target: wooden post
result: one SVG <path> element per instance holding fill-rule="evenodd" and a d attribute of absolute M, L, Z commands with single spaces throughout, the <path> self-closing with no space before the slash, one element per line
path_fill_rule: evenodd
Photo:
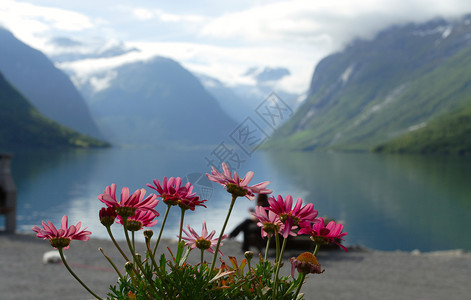
<path fill-rule="evenodd" d="M 0 153 L 0 214 L 4 214 L 6 221 L 5 228 L 7 233 L 14 233 L 16 228 L 16 213 L 17 195 L 17 191 L 13 179 L 11 175 L 10 166 L 12 155 L 4 153 Z"/>

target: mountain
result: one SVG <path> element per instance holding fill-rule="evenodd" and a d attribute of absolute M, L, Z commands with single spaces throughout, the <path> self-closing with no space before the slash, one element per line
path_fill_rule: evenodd
<path fill-rule="evenodd" d="M 275 145 L 280 148 L 304 150 L 334 149 L 341 150 L 367 150 L 409 133 L 422 127 L 421 131 L 430 126 L 437 126 L 435 122 L 441 122 L 439 118 L 468 109 L 471 105 L 471 24 L 471 15 L 458 20 L 450 21 L 438 19 L 421 24 L 410 24 L 392 27 L 380 32 L 373 40 L 355 40 L 341 52 L 328 56 L 317 65 L 312 79 L 308 98 L 300 107 L 291 119 L 276 131 L 269 145 Z"/>
<path fill-rule="evenodd" d="M 259 76 L 262 78 L 271 78 L 272 80 L 257 81 L 256 85 L 242 84 L 238 84 L 229 86 L 217 79 L 199 73 L 197 76 L 205 88 L 218 102 L 224 111 L 236 121 L 241 122 L 257 109 L 258 106 L 269 96 L 274 92 L 282 100 L 293 110 L 297 108 L 300 102 L 299 100 L 300 96 L 293 93 L 287 92 L 282 90 L 276 89 L 276 81 L 288 70 L 280 68 L 272 73 L 272 69 L 266 68 L 261 72 L 256 72 L 260 69 L 252 68 L 247 71 L 247 75 Z"/>
<path fill-rule="evenodd" d="M 130 145 L 157 145 L 161 147 L 214 145 L 221 142 L 238 125 L 221 108 L 217 101 L 208 93 L 197 78 L 175 61 L 161 57 L 155 57 L 149 60 L 129 63 L 95 76 L 85 84 L 79 87 L 85 96 L 94 115 L 100 127 L 106 136 L 119 144 Z M 100 80 L 107 82 L 99 88 L 95 85 Z"/>
<path fill-rule="evenodd" d="M 444 115 L 433 120 L 425 126 L 425 124 L 419 126 L 414 130 L 409 133 L 402 135 L 397 138 L 375 147 L 372 151 L 380 153 L 403 153 L 426 154 L 453 154 L 466 155 L 471 154 L 471 106 L 465 110 Z"/>
<path fill-rule="evenodd" d="M 0 27 L 0 70 L 8 81 L 15 87 L 45 116 L 66 126 L 85 134 L 99 138 L 103 137 L 96 125 L 85 102 L 67 75 L 57 68 L 54 65 L 43 53 L 32 48 L 18 40 L 8 31 Z"/>
<path fill-rule="evenodd" d="M 107 147 L 107 144 L 98 140 L 85 135 L 80 134 L 73 130 L 63 126 L 45 117 L 35 108 L 12 86 L 5 80 L 4 76 L 0 73 L 0 112 L 0 151 L 5 151 L 9 152 L 29 148 L 35 149 L 74 148 Z"/>

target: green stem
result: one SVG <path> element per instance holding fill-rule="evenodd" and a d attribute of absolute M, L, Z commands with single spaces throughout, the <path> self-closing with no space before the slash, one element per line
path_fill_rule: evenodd
<path fill-rule="evenodd" d="M 204 249 L 201 249 L 201 266 L 203 266 L 204 260 Z"/>
<path fill-rule="evenodd" d="M 228 212 L 224 223 L 218 240 L 210 270 L 211 273 L 214 270 L 219 249 L 222 238 L 226 227 L 230 216 L 237 197 L 236 195 L 233 195 L 232 198 Z"/>
<path fill-rule="evenodd" d="M 274 281 L 273 292 L 273 297 L 275 298 L 277 287 L 278 281 L 279 271 L 281 267 L 283 254 L 284 252 L 287 241 L 287 239 L 286 237 L 283 241 L 283 242 L 279 258 L 278 259 L 276 262 L 276 269 Z"/>
<path fill-rule="evenodd" d="M 271 235 L 268 235 L 268 237 L 265 251 L 264 260 L 265 261 L 267 261 L 268 254 L 268 250 L 270 245 Z"/>
<path fill-rule="evenodd" d="M 155 256 L 157 248 L 161 239 L 161 238 L 166 221 L 168 216 L 171 205 L 167 205 L 167 207 L 162 223 L 160 231 L 156 244 L 154 248 L 153 255 L 151 256 Z"/>
<path fill-rule="evenodd" d="M 108 233 L 111 239 L 115 246 L 119 251 L 123 257 L 126 261 L 130 261 L 129 260 L 120 247 L 116 241 L 111 231 L 110 226 L 106 226 Z"/>
<path fill-rule="evenodd" d="M 64 265 L 71 274 L 85 289 L 97 299 L 102 299 L 87 287 L 79 278 L 71 269 L 67 263 L 63 254 L 63 250 L 62 248 L 58 248 L 59 253 L 62 261 Z"/>
<path fill-rule="evenodd" d="M 303 273 L 300 274 L 301 278 L 301 279 L 298 285 L 295 295 L 293 299 L 296 300 L 299 293 L 303 284 L 305 276 L 307 275 Z"/>
<path fill-rule="evenodd" d="M 316 243 L 315 249 L 313 253 L 314 256 L 317 256 L 318 252 L 320 248 L 320 244 L 318 243 Z"/>
<path fill-rule="evenodd" d="M 134 254 L 136 252 L 135 243 L 135 232 L 133 231 L 131 231 L 132 245 Z"/>
<path fill-rule="evenodd" d="M 156 271 L 157 275 L 161 274 L 160 273 L 159 270 L 160 270 L 155 260 L 154 255 L 152 255 L 152 250 L 150 244 L 150 238 L 147 238 L 146 236 L 146 245 L 149 258 L 150 257 L 152 264 L 154 267 Z"/>
<path fill-rule="evenodd" d="M 280 255 L 280 246 L 279 233 L 278 235 L 275 231 L 275 235 L 276 249 L 276 255 L 275 262 L 278 262 Z"/>
<path fill-rule="evenodd" d="M 125 281 L 122 275 L 119 271 L 115 264 L 114 263 L 111 259 L 110 257 L 105 254 L 103 249 L 100 246 L 99 250 L 109 262 L 117 273 L 123 283 Z"/>
<path fill-rule="evenodd" d="M 178 243 L 180 243 L 182 234 L 183 224 L 185 212 L 186 210 L 182 208 L 181 209 L 181 218 L 180 222 L 179 237 Z"/>
<path fill-rule="evenodd" d="M 133 260 L 138 267 L 141 271 L 144 277 L 148 280 L 151 287 L 155 292 L 155 287 L 154 289 L 152 278 L 148 278 L 150 277 L 146 276 L 146 273 L 140 261 L 137 257 L 135 252 L 132 246 L 129 236 L 127 228 L 127 221 L 124 217 L 123 220 L 123 226 L 126 239 L 127 243 L 132 255 L 133 259 Z"/>

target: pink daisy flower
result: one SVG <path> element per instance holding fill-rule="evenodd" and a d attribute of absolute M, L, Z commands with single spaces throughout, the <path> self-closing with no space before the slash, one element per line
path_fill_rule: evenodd
<path fill-rule="evenodd" d="M 214 255 L 214 248 L 217 244 L 219 238 L 212 238 L 215 234 L 215 230 L 208 234 L 207 226 L 205 221 L 203 221 L 202 226 L 202 231 L 201 236 L 197 234 L 195 230 L 188 225 L 187 226 L 189 233 L 184 229 L 181 230 L 188 236 L 180 238 L 187 241 L 184 245 L 191 245 L 191 249 L 197 248 L 199 249 L 206 250 Z M 228 238 L 226 234 L 222 236 L 222 239 Z M 218 252 L 223 255 L 220 249 Z M 219 244 L 222 245 L 222 243 Z"/>
<path fill-rule="evenodd" d="M 261 227 L 261 234 L 262 238 L 264 238 L 271 234 L 273 235 L 281 232 L 284 226 L 277 215 L 273 211 L 269 211 L 265 208 L 261 206 L 256 206 L 255 211 L 256 212 L 251 214 L 259 219 L 257 226 Z"/>
<path fill-rule="evenodd" d="M 123 217 L 133 216 L 136 210 L 148 210 L 154 213 L 154 214 L 158 214 L 154 208 L 159 202 L 156 195 L 151 194 L 146 198 L 144 199 L 146 193 L 145 189 L 141 189 L 137 190 L 131 195 L 129 195 L 129 189 L 126 187 L 122 188 L 121 193 L 121 201 L 118 202 L 116 196 L 116 184 L 112 184 L 111 186 L 107 186 L 104 193 L 99 195 L 98 199 L 109 207 L 114 208 L 117 214 Z"/>
<path fill-rule="evenodd" d="M 301 222 L 317 222 L 315 218 L 317 217 L 318 211 L 313 209 L 314 206 L 311 202 L 302 207 L 302 199 L 299 197 L 293 209 L 293 199 L 291 195 L 288 195 L 284 201 L 282 196 L 278 195 L 277 199 L 271 196 L 268 200 L 270 205 L 267 209 L 278 215 L 281 221 L 284 225 L 283 233 L 283 237 L 286 238 L 290 235 L 291 231 Z"/>
<path fill-rule="evenodd" d="M 347 235 L 347 232 L 342 232 L 343 228 L 343 224 L 335 223 L 335 221 L 331 221 L 325 226 L 324 218 L 318 218 L 319 221 L 311 225 L 309 222 L 303 222 L 299 224 L 301 228 L 298 233 L 310 235 L 313 240 L 317 243 L 321 244 L 325 244 L 334 243 L 341 247 L 344 251 L 348 251 L 347 248 L 340 244 L 337 240 L 345 240 L 341 237 Z"/>
<path fill-rule="evenodd" d="M 207 201 L 208 200 L 198 200 L 201 198 L 198 196 L 191 196 L 189 197 L 185 197 L 181 198 L 179 203 L 179 207 L 185 210 L 189 209 L 193 211 L 194 211 L 196 206 L 202 206 L 206 208 L 206 207 L 203 203 Z"/>
<path fill-rule="evenodd" d="M 157 224 L 158 221 L 154 219 L 159 216 L 159 213 L 155 214 L 154 212 L 143 210 L 139 210 L 131 217 L 127 217 L 127 229 L 131 231 L 137 231 L 143 228 L 144 227 L 151 227 Z M 117 218 L 117 223 L 122 224 L 123 224 L 123 219 L 120 215 Z"/>
<path fill-rule="evenodd" d="M 164 203 L 168 205 L 179 205 L 181 208 L 186 209 L 194 210 L 197 205 L 206 207 L 203 203 L 207 200 L 198 200 L 201 198 L 199 196 L 195 196 L 197 193 L 192 193 L 193 187 L 189 181 L 185 186 L 181 186 L 181 178 L 179 177 L 175 178 L 171 177 L 168 181 L 166 176 L 162 181 L 155 179 L 153 180 L 154 186 L 148 183 L 147 186 L 157 191 L 158 193 L 158 197 L 162 198 Z"/>
<path fill-rule="evenodd" d="M 212 167 L 211 174 L 206 174 L 209 180 L 216 182 L 226 187 L 226 190 L 230 193 L 236 196 L 244 196 L 251 200 L 255 200 L 255 193 L 260 194 L 269 194 L 273 191 L 265 187 L 271 182 L 267 181 L 256 184 L 252 186 L 248 186 L 254 175 L 254 172 L 250 171 L 247 173 L 243 179 L 240 179 L 238 173 L 234 171 L 233 177 L 228 167 L 225 163 L 222 163 L 223 173 L 220 173 L 216 168 Z"/>
<path fill-rule="evenodd" d="M 88 241 L 89 239 L 88 235 L 92 235 L 90 231 L 85 231 L 87 228 L 80 229 L 81 225 L 81 222 L 79 222 L 75 225 L 68 226 L 68 217 L 63 215 L 61 222 L 61 228 L 58 229 L 50 222 L 47 223 L 43 221 L 42 222 L 43 229 L 37 226 L 33 226 L 32 230 L 37 233 L 38 238 L 48 239 L 54 248 L 63 248 L 67 250 L 69 248 L 70 242 L 73 239 L 77 240 Z"/>

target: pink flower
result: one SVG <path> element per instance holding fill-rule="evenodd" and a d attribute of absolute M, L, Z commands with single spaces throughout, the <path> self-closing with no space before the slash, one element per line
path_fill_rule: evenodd
<path fill-rule="evenodd" d="M 207 222 L 203 221 L 202 226 L 202 231 L 201 236 L 197 234 L 195 230 L 188 225 L 187 226 L 189 233 L 184 229 L 181 230 L 188 236 L 186 237 L 181 237 L 182 239 L 187 241 L 185 245 L 191 245 L 191 249 L 198 248 L 198 249 L 207 250 L 214 255 L 214 248 L 217 244 L 219 238 L 212 238 L 215 234 L 215 230 L 208 234 L 206 223 Z M 228 238 L 226 234 L 222 236 L 222 239 Z M 220 254 L 223 255 L 220 249 L 219 251 Z M 222 243 L 219 244 L 222 245 Z"/>
<path fill-rule="evenodd" d="M 155 214 L 154 212 L 142 210 L 138 210 L 132 217 L 127 217 L 127 229 L 131 231 L 137 231 L 143 228 L 144 227 L 151 227 L 157 224 L 158 220 L 153 220 L 160 215 L 159 214 Z M 123 224 L 123 219 L 120 215 L 117 218 L 117 223 L 122 224 Z"/>
<path fill-rule="evenodd" d="M 321 244 L 325 244 L 334 243 L 341 247 L 345 251 L 349 251 L 345 247 L 338 242 L 338 240 L 345 240 L 341 237 L 347 235 L 347 232 L 342 233 L 343 225 L 335 223 L 335 221 L 331 221 L 325 226 L 324 218 L 318 218 L 319 221 L 311 225 L 309 222 L 303 222 L 299 224 L 301 228 L 298 233 L 310 235 L 313 240 L 317 243 Z"/>
<path fill-rule="evenodd" d="M 203 203 L 207 200 L 198 200 L 201 198 L 199 196 L 195 196 L 197 193 L 192 193 L 193 187 L 189 181 L 185 186 L 181 186 L 181 178 L 179 177 L 176 178 L 172 177 L 168 180 L 165 176 L 161 183 L 158 179 L 153 179 L 154 186 L 148 183 L 147 186 L 155 190 L 160 194 L 157 196 L 162 198 L 164 203 L 168 205 L 179 205 L 183 209 L 187 209 L 194 210 L 197 205 L 206 207 Z"/>
<path fill-rule="evenodd" d="M 146 198 L 144 199 L 146 191 L 143 189 L 136 190 L 130 197 L 129 194 L 129 189 L 126 187 L 122 188 L 121 193 L 121 200 L 122 201 L 118 202 L 116 196 L 116 184 L 112 184 L 111 186 L 107 186 L 104 193 L 99 195 L 98 199 L 109 207 L 114 208 L 117 214 L 123 217 L 133 216 L 136 210 L 148 210 L 154 213 L 154 214 L 158 214 L 154 208 L 159 202 L 156 195 L 151 194 Z"/>
<path fill-rule="evenodd" d="M 240 179 L 238 174 L 235 170 L 233 177 L 228 167 L 225 163 L 222 162 L 223 174 L 219 172 L 216 168 L 212 167 L 211 174 L 206 174 L 209 180 L 216 182 L 226 187 L 227 191 L 232 194 L 236 196 L 246 196 L 250 201 L 255 199 L 254 193 L 263 194 L 268 194 L 273 191 L 265 187 L 271 182 L 267 181 L 251 186 L 247 186 L 254 176 L 254 172 L 249 171 L 243 179 Z"/>
<path fill-rule="evenodd" d="M 283 237 L 286 238 L 290 235 L 292 229 L 300 223 L 308 221 L 313 222 L 317 222 L 315 218 L 318 214 L 318 211 L 313 209 L 314 205 L 311 203 L 306 204 L 305 206 L 301 208 L 302 204 L 302 199 L 298 198 L 294 208 L 292 207 L 293 199 L 291 195 L 288 195 L 284 201 L 282 196 L 278 194 L 277 201 L 273 196 L 268 199 L 270 206 L 268 209 L 278 215 L 281 221 L 284 225 L 283 233 Z"/>
<path fill-rule="evenodd" d="M 188 197 L 183 197 L 181 198 L 179 203 L 179 207 L 185 210 L 189 209 L 193 211 L 194 211 L 196 206 L 202 206 L 206 208 L 206 207 L 203 203 L 207 201 L 208 200 L 198 200 L 201 198 L 198 196 L 186 196 Z"/>
<path fill-rule="evenodd" d="M 261 227 L 261 234 L 262 238 L 264 238 L 271 234 L 278 234 L 282 230 L 284 226 L 277 215 L 271 211 L 267 211 L 267 209 L 261 206 L 256 206 L 255 211 L 256 212 L 251 214 L 259 219 L 257 226 Z"/>
<path fill-rule="evenodd" d="M 61 228 L 57 229 L 50 221 L 46 224 L 43 220 L 42 223 L 43 229 L 37 226 L 33 226 L 32 230 L 36 232 L 38 238 L 48 239 L 53 247 L 57 248 L 61 248 L 68 249 L 72 239 L 85 241 L 89 240 L 90 231 L 85 231 L 87 228 L 80 230 L 81 222 L 77 223 L 77 225 L 72 225 L 68 228 L 68 217 L 63 215 L 61 222 Z"/>

